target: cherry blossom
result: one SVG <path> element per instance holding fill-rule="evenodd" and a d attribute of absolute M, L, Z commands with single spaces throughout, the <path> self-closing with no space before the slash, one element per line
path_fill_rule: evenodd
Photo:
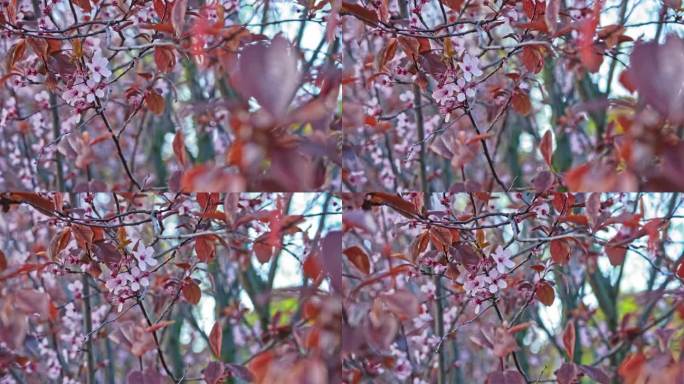
<path fill-rule="evenodd" d="M 391 193 L 348 193 L 345 201 L 348 213 L 342 249 L 345 316 L 343 324 L 350 351 L 344 355 L 343 378 L 352 382 L 357 375 L 367 375 L 371 381 L 407 383 L 417 380 L 434 383 L 439 375 L 445 381 L 507 382 L 585 380 L 608 384 L 613 374 L 618 381 L 632 382 L 658 361 L 669 361 L 671 371 L 656 374 L 662 382 L 675 382 L 683 366 L 670 352 L 652 354 L 636 344 L 625 348 L 628 357 L 613 362 L 615 340 L 637 341 L 658 352 L 664 336 L 666 345 L 679 345 L 682 337 L 675 337 L 680 318 L 661 295 L 651 295 L 653 289 L 643 286 L 630 288 L 645 303 L 650 303 L 647 317 L 664 322 L 661 330 L 650 329 L 651 336 L 631 327 L 643 313 L 643 306 L 620 314 L 615 304 L 596 299 L 600 288 L 622 305 L 634 298 L 631 292 L 623 297 L 621 285 L 614 280 L 620 270 L 646 268 L 646 275 L 675 275 L 643 261 L 680 262 L 681 246 L 662 241 L 665 235 L 679 237 L 682 231 L 660 221 L 664 215 L 679 228 L 682 197 L 676 194 L 588 194 L 563 192 L 543 193 Z M 672 255 L 646 253 L 655 242 L 662 249 L 674 251 Z M 637 281 L 623 274 L 621 282 L 632 284 Z M 679 282 L 661 283 L 676 290 Z M 546 212 L 532 212 L 535 206 L 547 208 Z M 567 315 L 557 308 L 568 308 L 574 305 Z M 684 265 L 676 271 L 684 276 Z"/>
<path fill-rule="evenodd" d="M 109 69 L 109 61 L 97 50 L 96 53 L 93 57 L 90 63 L 86 64 L 90 70 L 90 77 L 95 83 L 99 83 L 103 79 L 105 80 L 110 77 L 112 73 Z"/>
<path fill-rule="evenodd" d="M 132 267 L 130 273 L 125 276 L 131 284 L 130 287 L 133 292 L 139 292 L 143 288 L 148 287 L 149 285 L 148 273 L 143 271 L 137 267 Z"/>
<path fill-rule="evenodd" d="M 460 98 L 461 88 L 456 84 L 450 82 L 437 87 L 432 94 L 433 98 L 441 105 L 446 106 L 453 99 L 454 95 L 458 93 Z M 462 99 L 458 101 L 463 101 Z"/>
<path fill-rule="evenodd" d="M 148 266 L 153 267 L 157 265 L 158 263 L 154 256 L 154 248 L 149 246 L 146 247 L 141 244 L 138 247 L 138 251 L 134 253 L 134 257 L 135 256 L 138 262 L 138 266 L 141 271 L 146 271 Z"/>
<path fill-rule="evenodd" d="M 515 267 L 515 263 L 511 260 L 511 256 L 510 252 L 506 249 L 499 245 L 490 256 L 493 258 L 496 264 L 496 268 L 498 272 L 503 274 L 509 269 Z"/>
<path fill-rule="evenodd" d="M 475 77 L 480 77 L 483 73 L 480 67 L 480 63 L 478 59 L 474 56 L 469 53 L 465 53 L 462 60 L 458 65 L 462 69 L 463 73 L 463 77 L 468 83 Z"/>

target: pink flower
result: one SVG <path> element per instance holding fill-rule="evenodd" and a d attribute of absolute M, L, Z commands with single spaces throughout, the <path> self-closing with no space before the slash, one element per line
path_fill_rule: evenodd
<path fill-rule="evenodd" d="M 68 290 L 72 292 L 77 299 L 82 297 L 82 293 L 83 285 L 81 281 L 77 280 L 67 285 Z"/>
<path fill-rule="evenodd" d="M 394 368 L 394 373 L 397 378 L 401 380 L 405 380 L 411 376 L 412 370 L 410 363 L 405 359 L 400 359 L 397 363 Z"/>
<path fill-rule="evenodd" d="M 547 209 L 545 204 L 541 203 L 543 204 L 536 205 L 531 208 L 530 211 L 534 213 L 538 216 L 546 216 L 548 213 L 548 209 Z"/>
<path fill-rule="evenodd" d="M 75 86 L 68 89 L 62 94 L 62 98 L 64 99 L 66 103 L 72 106 L 76 106 L 78 103 L 83 101 L 81 93 L 79 87 Z"/>
<path fill-rule="evenodd" d="M 141 271 L 146 271 L 148 266 L 153 267 L 157 265 L 158 261 L 154 257 L 154 247 L 143 247 L 142 245 L 138 248 L 138 252 L 134 252 L 134 255 L 138 261 L 138 265 Z"/>
<path fill-rule="evenodd" d="M 49 95 L 47 91 L 43 91 L 39 93 L 37 93 L 34 97 L 34 98 L 37 102 L 41 108 L 48 108 L 49 106 Z"/>
<path fill-rule="evenodd" d="M 106 281 L 106 286 L 108 290 L 114 294 L 116 294 L 123 289 L 125 284 L 128 279 L 127 274 L 124 273 L 112 276 L 110 279 Z"/>
<path fill-rule="evenodd" d="M 454 95 L 460 89 L 457 85 L 453 83 L 447 83 L 443 85 L 438 85 L 434 92 L 433 90 L 432 96 L 438 104 L 442 105 L 446 105 Z"/>
<path fill-rule="evenodd" d="M 463 56 L 463 62 L 459 63 L 459 67 L 463 70 L 463 76 L 467 82 L 471 81 L 473 77 L 481 76 L 483 73 L 479 66 L 479 60 L 475 57 L 467 53 Z"/>
<path fill-rule="evenodd" d="M 96 98 L 101 98 L 105 95 L 103 87 L 98 83 L 91 79 L 89 79 L 86 84 L 86 100 L 89 104 L 95 102 Z"/>
<path fill-rule="evenodd" d="M 499 273 L 505 273 L 507 268 L 509 269 L 515 267 L 515 263 L 510 259 L 511 255 L 509 251 L 504 249 L 499 245 L 494 252 L 490 255 L 496 263 L 496 268 Z"/>
<path fill-rule="evenodd" d="M 489 293 L 494 294 L 500 289 L 503 289 L 507 287 L 507 284 L 505 280 L 505 276 L 499 273 L 496 269 L 492 269 L 487 273 L 486 280 L 488 285 L 488 289 Z"/>
<path fill-rule="evenodd" d="M 430 280 L 429 279 L 426 283 L 421 286 L 421 292 L 425 293 L 426 295 L 429 299 L 433 299 L 435 297 L 436 287 L 434 283 Z"/>
<path fill-rule="evenodd" d="M 466 99 L 466 97 L 471 97 L 471 98 L 475 96 L 475 89 L 467 84 L 463 78 L 459 78 L 456 85 L 457 87 L 455 92 L 457 93 L 457 100 L 460 102 L 464 102 Z"/>
<path fill-rule="evenodd" d="M 133 267 L 130 272 L 129 279 L 131 283 L 131 291 L 138 292 L 143 287 L 149 286 L 149 281 L 147 277 L 148 273 L 142 271 L 137 267 Z"/>
<path fill-rule="evenodd" d="M 91 77 L 94 82 L 99 82 L 103 79 L 107 79 L 112 73 L 108 67 L 108 63 L 107 59 L 102 56 L 98 51 L 90 63 L 86 64 L 91 71 Z"/>
<path fill-rule="evenodd" d="M 478 294 L 489 282 L 486 276 L 480 275 L 470 274 L 466 280 L 464 286 L 466 293 L 470 296 L 474 296 Z"/>

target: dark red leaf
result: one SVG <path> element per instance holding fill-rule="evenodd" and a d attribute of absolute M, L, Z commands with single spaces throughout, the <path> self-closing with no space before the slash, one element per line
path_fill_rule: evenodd
<path fill-rule="evenodd" d="M 543 68 L 544 62 L 544 58 L 542 49 L 537 46 L 532 46 L 528 45 L 528 46 L 523 47 L 522 51 L 521 58 L 523 64 L 527 70 L 533 73 L 539 73 Z"/>
<path fill-rule="evenodd" d="M 611 242 L 609 242 L 605 245 L 604 249 L 610 261 L 611 265 L 616 266 L 621 265 L 624 261 L 627 249 L 626 246 L 620 245 L 611 245 Z"/>
<path fill-rule="evenodd" d="M 174 70 L 176 60 L 174 52 L 172 48 L 161 46 L 156 46 L 154 52 L 154 59 L 158 69 L 162 72 L 168 73 Z"/>
<path fill-rule="evenodd" d="M 263 264 L 269 262 L 272 256 L 273 256 L 274 248 L 269 241 L 270 231 L 262 235 L 256 239 L 253 245 L 253 249 L 256 257 L 259 262 Z"/>
<path fill-rule="evenodd" d="M 108 242 L 100 240 L 101 241 L 95 241 L 93 244 L 94 253 L 100 261 L 104 262 L 110 269 L 115 270 L 117 269 L 117 266 L 122 257 L 120 252 L 117 247 Z"/>
<path fill-rule="evenodd" d="M 179 163 L 184 167 L 187 165 L 187 158 L 184 141 L 184 136 L 182 131 L 178 130 L 175 135 L 172 143 L 173 151 Z"/>
<path fill-rule="evenodd" d="M 553 144 L 552 139 L 553 141 L 552 133 L 551 135 L 551 130 L 547 130 L 543 136 L 539 148 L 543 158 L 547 165 L 550 167 L 552 166 Z"/>
<path fill-rule="evenodd" d="M 209 335 L 209 342 L 210 348 L 214 356 L 219 359 L 221 358 L 222 338 L 223 329 L 221 323 L 218 319 L 214 324 Z"/>
<path fill-rule="evenodd" d="M 420 215 L 416 207 L 413 203 L 403 199 L 400 195 L 395 194 L 380 192 L 367 193 L 364 202 L 364 209 L 374 205 L 386 205 L 397 211 L 406 217 L 413 218 Z"/>
<path fill-rule="evenodd" d="M 572 361 L 574 357 L 574 352 L 576 337 L 574 321 L 570 320 L 566 325 L 562 338 L 564 348 L 567 354 L 569 361 Z"/>
<path fill-rule="evenodd" d="M 203 377 L 207 384 L 219 384 L 224 377 L 224 364 L 220 362 L 210 362 L 207 366 L 203 371 Z"/>
<path fill-rule="evenodd" d="M 74 3 L 84 10 L 86 12 L 90 12 L 92 9 L 92 7 L 90 3 L 90 0 L 74 0 Z"/>
<path fill-rule="evenodd" d="M 153 89 L 151 89 L 146 92 L 144 100 L 147 106 L 151 112 L 157 115 L 161 115 L 163 113 L 165 106 L 164 98 L 158 93 Z"/>
<path fill-rule="evenodd" d="M 594 42 L 594 37 L 599 20 L 599 14 L 601 10 L 603 1 L 601 0 L 595 1 L 593 11 L 584 20 L 581 25 L 579 32 L 579 52 L 580 60 L 586 69 L 590 72 L 597 72 L 603 62 L 603 52 Z"/>
<path fill-rule="evenodd" d="M 201 290 L 199 286 L 193 281 L 189 280 L 184 283 L 182 289 L 182 293 L 184 298 L 190 303 L 194 305 L 198 304 L 201 298 Z"/>
<path fill-rule="evenodd" d="M 267 111 L 276 119 L 284 116 L 298 88 L 302 76 L 298 55 L 295 49 L 285 37 L 279 35 L 269 42 L 261 41 L 246 46 L 239 55 L 238 61 L 230 75 L 230 79 L 238 93 L 246 100 L 252 97 Z"/>
<path fill-rule="evenodd" d="M 370 264 L 369 257 L 360 247 L 356 246 L 351 246 L 343 251 L 344 255 L 348 258 L 351 263 L 362 272 L 367 275 L 370 273 Z"/>
<path fill-rule="evenodd" d="M 308 256 L 304 262 L 302 268 L 303 266 L 303 271 L 305 276 L 313 280 L 316 280 L 322 272 L 322 267 L 317 253 L 312 251 Z"/>
<path fill-rule="evenodd" d="M 579 372 L 576 365 L 572 363 L 564 363 L 559 369 L 555 371 L 556 379 L 557 377 L 558 384 L 574 384 L 578 383 L 577 379 L 578 379 Z"/>
<path fill-rule="evenodd" d="M 538 300 L 547 306 L 551 306 L 555 300 L 555 292 L 552 286 L 545 281 L 541 281 L 538 285 L 535 293 Z"/>
<path fill-rule="evenodd" d="M 526 116 L 530 113 L 532 106 L 528 95 L 521 91 L 515 90 L 511 98 L 511 103 L 515 111 L 524 116 Z"/>
<path fill-rule="evenodd" d="M 376 12 L 363 6 L 345 1 L 343 1 L 341 7 L 340 12 L 344 14 L 350 14 L 356 17 L 369 25 L 373 26 L 377 25 L 379 20 Z"/>
<path fill-rule="evenodd" d="M 215 256 L 215 238 L 210 235 L 203 235 L 197 237 L 195 241 L 195 250 L 199 260 L 203 262 L 208 263 L 212 261 Z"/>
<path fill-rule="evenodd" d="M 545 192 L 552 188 L 555 180 L 554 176 L 551 172 L 547 171 L 541 171 L 531 180 L 536 192 L 541 193 Z"/>
<path fill-rule="evenodd" d="M 565 239 L 555 239 L 550 242 L 550 251 L 552 259 L 554 262 L 560 265 L 564 265 L 568 263 L 569 259 L 570 251 L 569 245 Z"/>
<path fill-rule="evenodd" d="M 684 67 L 684 39 L 673 34 L 668 36 L 664 44 L 658 44 L 657 42 L 637 43 L 630 57 L 629 79 L 633 82 L 642 98 L 665 117 L 674 122 L 679 123 L 684 122 L 684 108 L 680 107 L 684 104 L 684 71 L 677 70 Z"/>
<path fill-rule="evenodd" d="M 245 181 L 239 174 L 233 173 L 222 167 L 214 166 L 207 164 L 201 164 L 184 171 L 179 182 L 181 191 L 186 192 L 242 192 L 245 188 Z"/>

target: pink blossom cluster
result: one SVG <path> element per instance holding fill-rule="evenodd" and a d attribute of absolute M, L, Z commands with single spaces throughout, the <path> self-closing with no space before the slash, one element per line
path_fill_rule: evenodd
<path fill-rule="evenodd" d="M 490 253 L 489 258 L 482 259 L 473 267 L 469 270 L 462 266 L 459 266 L 462 272 L 457 280 L 459 283 L 463 284 L 465 292 L 469 297 L 474 298 L 476 303 L 475 312 L 479 312 L 481 304 L 496 294 L 499 290 L 507 287 L 507 273 L 516 266 L 508 250 L 499 245 L 495 250 Z"/>

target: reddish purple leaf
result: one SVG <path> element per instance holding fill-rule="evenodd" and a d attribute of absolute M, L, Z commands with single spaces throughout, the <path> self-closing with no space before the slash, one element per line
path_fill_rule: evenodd
<path fill-rule="evenodd" d="M 663 45 L 655 42 L 637 43 L 630 59 L 630 78 L 635 84 L 641 97 L 664 116 L 676 123 L 684 123 L 684 108 L 680 107 L 684 104 L 684 71 L 680 70 L 684 67 L 684 39 L 670 34 Z"/>
<path fill-rule="evenodd" d="M 324 270 L 331 279 L 332 287 L 339 292 L 342 292 L 342 281 L 341 277 L 342 269 L 342 231 L 330 231 L 322 241 L 322 265 Z"/>
<path fill-rule="evenodd" d="M 278 35 L 269 42 L 261 41 L 246 46 L 239 55 L 237 64 L 230 75 L 231 81 L 236 89 L 245 100 L 254 97 L 259 104 L 275 118 L 283 117 L 293 98 L 301 80 L 301 70 L 299 62 L 299 55 L 295 49 L 285 37 Z"/>

